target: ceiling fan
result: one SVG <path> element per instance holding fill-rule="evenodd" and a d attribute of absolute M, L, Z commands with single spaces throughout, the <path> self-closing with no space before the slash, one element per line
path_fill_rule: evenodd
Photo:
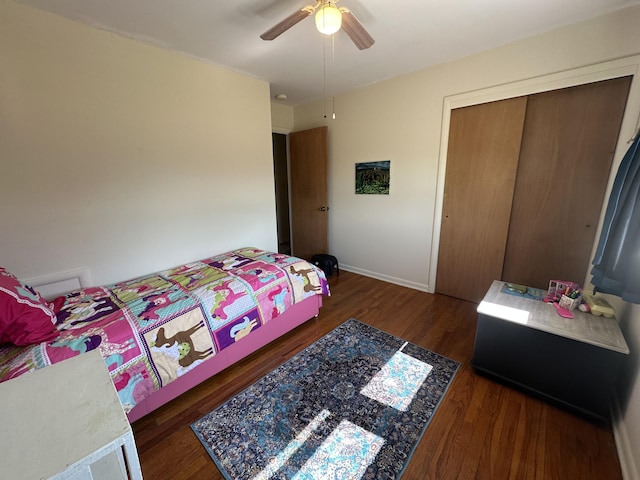
<path fill-rule="evenodd" d="M 314 13 L 315 13 L 316 28 L 322 33 L 330 35 L 336 32 L 342 28 L 360 50 L 366 49 L 372 46 L 375 41 L 353 14 L 350 10 L 344 7 L 339 8 L 335 6 L 338 0 L 317 0 L 316 5 L 308 5 L 290 15 L 280 22 L 259 36 L 264 40 L 272 40 L 274 39 L 298 23 Z"/>

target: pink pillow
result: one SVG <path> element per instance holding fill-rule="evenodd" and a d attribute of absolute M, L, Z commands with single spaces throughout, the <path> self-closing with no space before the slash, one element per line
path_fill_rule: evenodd
<path fill-rule="evenodd" d="M 53 340 L 60 334 L 55 327 L 56 317 L 48 302 L 41 297 L 33 288 L 20 282 L 15 276 L 0 267 L 0 343 L 10 343 L 21 346 Z"/>

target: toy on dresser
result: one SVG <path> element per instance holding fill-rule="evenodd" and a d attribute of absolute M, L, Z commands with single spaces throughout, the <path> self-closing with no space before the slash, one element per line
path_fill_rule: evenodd
<path fill-rule="evenodd" d="M 584 312 L 589 312 L 597 316 L 603 316 L 607 318 L 611 318 L 615 316 L 615 311 L 613 307 L 602 297 L 597 296 L 593 295 L 585 294 L 583 300 L 585 301 L 579 307 L 580 310 Z"/>
<path fill-rule="evenodd" d="M 596 316 L 603 316 L 607 318 L 611 318 L 615 316 L 615 311 L 611 305 L 603 297 L 587 294 L 583 294 L 582 290 L 578 284 L 574 282 L 558 280 L 550 280 L 547 295 L 543 300 L 548 303 L 552 303 L 560 316 L 567 318 L 573 318 L 572 310 L 578 308 L 581 312 L 591 313 Z"/>
<path fill-rule="evenodd" d="M 582 300 L 582 290 L 577 283 L 573 282 L 558 280 L 551 280 L 549 283 L 549 288 L 546 297 L 542 300 L 551 304 L 556 308 L 558 315 L 567 318 L 573 318 L 572 310 L 573 310 L 579 306 Z"/>

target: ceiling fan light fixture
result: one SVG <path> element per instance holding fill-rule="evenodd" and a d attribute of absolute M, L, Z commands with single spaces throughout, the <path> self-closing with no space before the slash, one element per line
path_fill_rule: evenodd
<path fill-rule="evenodd" d="M 342 14 L 339 9 L 330 3 L 326 3 L 321 7 L 319 8 L 315 15 L 315 20 L 318 31 L 326 35 L 331 35 L 339 30 L 340 30 L 342 22 Z"/>

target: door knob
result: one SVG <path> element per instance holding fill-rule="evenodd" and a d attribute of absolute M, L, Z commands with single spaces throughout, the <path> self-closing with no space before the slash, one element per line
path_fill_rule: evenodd
<path fill-rule="evenodd" d="M 318 209 L 323 212 L 325 211 L 329 211 L 329 207 L 327 207 L 323 206 Z"/>

